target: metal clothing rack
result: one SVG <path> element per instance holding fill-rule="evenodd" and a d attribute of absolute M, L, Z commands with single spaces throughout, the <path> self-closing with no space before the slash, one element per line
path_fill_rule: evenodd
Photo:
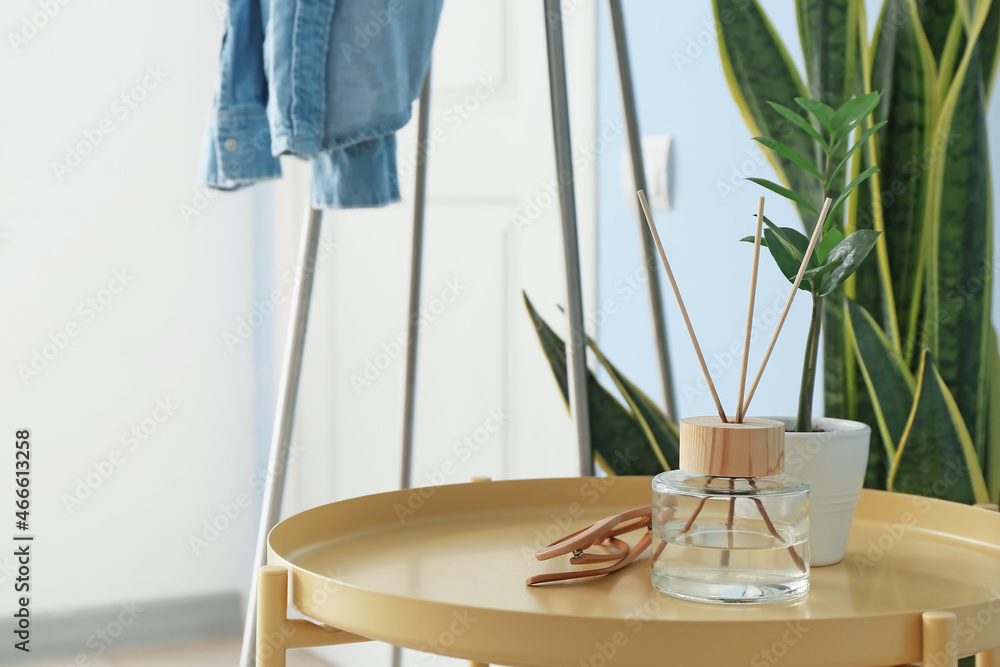
<path fill-rule="evenodd" d="M 583 321 L 583 306 L 578 243 L 562 17 L 559 0 L 544 0 L 544 10 L 554 143 L 561 216 L 569 330 L 567 341 L 569 404 L 578 451 L 580 475 L 588 475 L 594 472 L 587 398 L 586 337 Z M 320 235 L 322 210 L 309 207 L 300 242 L 298 266 L 303 267 L 294 286 L 287 342 L 283 358 L 277 405 L 270 447 L 268 474 L 265 486 L 239 667 L 254 667 L 257 623 L 257 570 L 266 563 L 267 536 L 278 520 L 285 482 Z M 401 477 L 401 488 L 410 487 L 415 418 L 418 322 L 426 199 L 427 156 L 431 74 L 429 69 L 422 86 L 418 118 L 418 137 L 408 318 L 409 337 L 407 342 Z M 611 18 L 635 189 L 646 189 L 632 79 L 620 0 L 609 0 Z M 673 417 L 675 413 L 666 338 L 666 328 L 654 245 L 640 214 L 639 223 L 643 247 L 643 261 L 649 280 L 649 295 L 664 404 L 668 416 Z M 394 650 L 394 663 L 399 664 L 400 650 Z"/>

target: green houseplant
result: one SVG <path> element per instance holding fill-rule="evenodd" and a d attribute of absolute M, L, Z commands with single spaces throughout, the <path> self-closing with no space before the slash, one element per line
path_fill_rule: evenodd
<path fill-rule="evenodd" d="M 813 178 L 819 186 L 821 202 L 834 197 L 819 243 L 810 260 L 810 266 L 799 288 L 811 295 L 812 309 L 802 372 L 795 432 L 813 431 L 812 408 L 825 298 L 837 291 L 845 281 L 857 271 L 875 245 L 881 232 L 868 229 L 858 229 L 846 236 L 835 223 L 841 209 L 855 189 L 879 170 L 874 165 L 862 171 L 844 187 L 843 177 L 853 156 L 885 123 L 880 123 L 864 130 L 851 146 L 850 135 L 879 103 L 879 93 L 870 93 L 847 101 L 838 110 L 810 98 L 799 97 L 794 100 L 811 118 L 804 118 L 793 110 L 775 102 L 768 102 L 769 106 L 815 144 L 821 157 L 817 166 L 812 151 L 804 155 L 788 144 L 773 137 L 754 137 L 757 141 Z M 792 282 L 809 243 L 809 237 L 793 228 L 779 227 L 765 217 L 766 228 L 763 241 L 782 273 Z M 750 178 L 754 182 L 790 200 L 813 216 L 818 215 L 817 208 L 808 198 L 808 193 L 793 190 L 763 178 Z M 742 241 L 753 242 L 754 236 L 747 236 Z"/>
<path fill-rule="evenodd" d="M 870 449 L 871 427 L 861 422 L 825 418 L 813 420 L 812 410 L 825 300 L 835 297 L 846 280 L 857 272 L 882 233 L 872 229 L 855 229 L 845 237 L 837 223 L 842 207 L 867 180 L 879 171 L 874 165 L 862 170 L 845 185 L 843 176 L 860 157 L 860 150 L 885 123 L 879 123 L 862 130 L 862 124 L 879 102 L 880 94 L 873 92 L 846 100 L 838 109 L 817 100 L 799 97 L 793 101 L 808 114 L 806 118 L 775 101 L 767 104 L 792 126 L 786 142 L 772 137 L 754 137 L 777 157 L 784 158 L 818 185 L 822 201 L 831 202 L 823 229 L 813 229 L 813 235 L 821 234 L 820 241 L 809 260 L 810 267 L 798 288 L 810 294 L 812 309 L 806 342 L 796 418 L 786 419 L 785 455 L 787 469 L 808 479 L 811 486 L 811 517 L 812 529 L 810 561 L 813 566 L 832 565 L 844 559 L 855 510 L 864 481 Z M 792 282 L 809 242 L 805 235 L 792 228 L 779 228 L 765 218 L 767 247 L 782 273 Z M 807 192 L 791 189 L 760 177 L 752 181 L 795 202 L 802 210 L 814 215 L 816 210 Z M 790 146 L 803 135 L 817 150 L 804 154 Z"/>
<path fill-rule="evenodd" d="M 817 517 L 811 561 L 813 565 L 830 565 L 843 559 L 855 504 L 845 500 L 853 496 L 855 503 L 861 491 L 871 431 L 863 424 L 822 422 L 816 425 L 829 432 L 822 437 L 813 435 L 812 409 L 823 300 L 859 269 L 881 233 L 873 230 L 857 230 L 846 237 L 832 222 L 845 201 L 877 168 L 871 167 L 851 180 L 828 205 L 825 229 L 813 229 L 818 242 L 813 251 L 810 238 L 793 228 L 777 226 L 765 216 L 761 222 L 767 227 L 760 239 L 788 280 L 810 295 L 813 305 L 803 368 L 796 430 L 808 435 L 808 440 L 789 440 L 790 462 L 810 481 L 822 471 L 823 485 L 815 485 L 813 503 L 822 510 Z M 628 405 L 624 408 L 593 379 L 589 378 L 592 439 L 599 460 L 609 470 L 608 461 L 634 460 L 646 475 L 676 467 L 677 431 L 656 405 L 617 371 L 591 340 L 589 345 Z M 830 184 L 843 172 L 867 138 L 878 130 L 878 124 L 865 131 L 852 145 L 849 135 L 870 113 L 879 100 L 877 92 L 847 101 L 838 110 L 802 97 L 795 101 L 813 117 L 819 129 L 790 109 L 774 103 L 773 108 L 815 142 L 827 157 L 822 170 L 813 167 L 809 159 L 786 144 L 771 137 L 756 137 L 757 141 L 800 167 L 819 182 L 824 200 L 830 192 Z M 566 397 L 564 352 L 560 342 L 526 299 L 527 306 L 553 370 Z M 765 187 L 797 202 L 814 215 L 820 215 L 803 194 L 762 179 L 753 179 Z M 795 282 L 806 253 L 810 253 L 801 282 Z M 742 240 L 755 242 L 755 235 Z"/>
<path fill-rule="evenodd" d="M 828 247 L 837 237 L 852 238 L 865 231 L 880 233 L 874 244 L 876 260 L 865 264 L 816 303 L 804 371 L 818 350 L 820 328 L 825 360 L 824 413 L 873 425 L 866 485 L 966 502 L 1000 501 L 1000 353 L 991 319 L 992 265 L 992 213 L 985 120 L 986 103 L 996 77 L 1000 36 L 1000 2 L 959 0 L 885 0 L 870 43 L 861 0 L 796 0 L 797 17 L 806 66 L 805 85 L 757 0 L 713 0 L 723 65 L 735 99 L 752 134 L 774 139 L 785 147 L 769 156 L 781 183 L 762 185 L 794 199 L 806 231 L 811 231 L 817 208 L 827 194 L 843 204 L 830 219 Z M 620 374 L 590 341 L 589 345 L 623 398 L 621 403 L 590 376 L 591 425 L 597 460 L 611 473 L 648 475 L 676 465 L 677 429 L 647 397 Z M 819 102 L 835 113 L 853 98 L 864 99 L 874 91 L 882 100 L 855 128 L 852 142 L 823 142 Z M 528 303 L 533 321 L 565 398 L 565 365 L 561 343 Z M 810 424 L 806 399 L 815 379 L 804 372 L 797 426 Z M 815 102 L 805 125 L 784 112 L 796 107 L 796 97 Z M 830 173 L 825 167 L 843 162 L 850 145 L 857 148 L 848 173 Z M 801 239 L 790 231 L 774 245 L 801 247 Z"/>
<path fill-rule="evenodd" d="M 773 137 L 820 164 L 821 145 L 765 101 L 794 109 L 796 97 L 817 99 L 832 108 L 876 90 L 882 92 L 882 101 L 856 130 L 856 140 L 883 121 L 881 132 L 867 135 L 849 174 L 830 182 L 827 193 L 839 197 L 846 185 L 874 166 L 881 170 L 852 192 L 830 224 L 846 237 L 856 230 L 887 231 L 875 242 L 875 257 L 823 300 L 825 413 L 871 423 L 875 428 L 866 485 L 970 502 L 1000 499 L 1000 355 L 990 318 L 992 222 L 984 116 L 987 95 L 995 80 L 1000 32 L 1000 3 L 932 0 L 886 0 L 870 44 L 863 5 L 857 0 L 798 0 L 796 4 L 807 72 L 808 90 L 756 0 L 713 0 L 719 31 L 720 52 L 735 99 L 753 134 Z M 620 402 L 591 376 L 589 380 L 593 439 L 599 462 L 624 451 L 629 465 L 614 472 L 649 475 L 676 464 L 677 431 L 652 401 L 618 372 L 590 341 L 591 348 L 625 400 Z M 784 188 L 802 195 L 814 208 L 822 201 L 823 185 L 780 153 L 770 156 Z M 561 342 L 528 303 L 529 313 L 565 397 L 565 360 Z M 816 217 L 799 202 L 804 227 L 809 231 Z"/>
<path fill-rule="evenodd" d="M 796 97 L 813 97 L 835 108 L 854 96 L 881 90 L 884 100 L 857 130 L 859 135 L 884 122 L 878 135 L 869 136 L 850 176 L 830 184 L 834 193 L 846 182 L 876 166 L 880 171 L 848 198 L 844 213 L 832 222 L 845 234 L 864 229 L 887 232 L 876 243 L 876 258 L 824 300 L 825 413 L 872 423 L 880 446 L 872 447 L 867 485 L 968 502 L 995 502 L 1000 495 L 1000 360 L 991 320 L 992 258 L 992 221 L 985 119 L 986 98 L 996 76 L 1000 2 L 886 0 L 870 44 L 861 0 L 796 0 L 808 89 L 756 0 L 713 0 L 719 31 L 719 49 L 733 95 L 752 133 L 778 137 L 819 165 L 821 156 L 767 100 L 791 108 Z M 823 196 L 807 172 L 784 155 L 770 155 L 780 181 L 814 206 Z M 797 202 L 807 230 L 813 219 L 807 208 Z"/>

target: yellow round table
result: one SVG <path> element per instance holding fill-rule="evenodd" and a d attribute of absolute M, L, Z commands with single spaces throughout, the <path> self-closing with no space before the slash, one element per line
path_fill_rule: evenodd
<path fill-rule="evenodd" d="M 858 505 L 846 558 L 838 565 L 813 569 L 809 596 L 798 603 L 744 607 L 701 604 L 673 599 L 652 589 L 648 554 L 617 574 L 529 589 L 524 580 L 532 574 L 569 568 L 566 557 L 539 563 L 532 554 L 538 547 L 601 518 L 651 501 L 650 477 L 618 477 L 508 481 L 433 487 L 368 496 L 314 508 L 282 521 L 268 536 L 268 565 L 260 570 L 257 667 L 283 667 L 286 649 L 370 640 L 467 659 L 476 664 L 591 667 L 696 666 L 891 666 L 923 661 L 926 666 L 955 665 L 958 657 L 976 654 L 978 667 L 997 667 L 1000 642 L 1000 513 L 916 496 L 865 490 Z M 288 602 L 315 622 L 286 618 Z"/>

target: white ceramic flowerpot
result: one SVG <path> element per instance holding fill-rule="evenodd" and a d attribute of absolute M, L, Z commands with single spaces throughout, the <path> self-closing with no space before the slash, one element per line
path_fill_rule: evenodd
<path fill-rule="evenodd" d="M 814 418 L 813 425 L 820 430 L 806 433 L 786 432 L 785 453 L 785 471 L 806 478 L 810 483 L 810 563 L 813 567 L 837 564 L 844 556 L 854 514 L 863 485 L 867 466 L 871 430 L 868 425 L 853 421 L 829 418 Z M 777 417 L 778 421 L 784 421 L 787 428 L 794 428 L 796 419 Z"/>

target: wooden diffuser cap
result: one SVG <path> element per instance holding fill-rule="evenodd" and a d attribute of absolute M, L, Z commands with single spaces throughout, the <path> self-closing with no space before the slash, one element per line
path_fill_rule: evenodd
<path fill-rule="evenodd" d="M 700 416 L 681 419 L 679 432 L 680 442 L 679 462 L 681 470 L 694 474 L 724 477 L 763 477 L 782 473 L 784 468 L 784 450 L 785 424 L 779 421 L 761 418 L 745 417 L 743 423 L 723 423 L 718 416 Z"/>

